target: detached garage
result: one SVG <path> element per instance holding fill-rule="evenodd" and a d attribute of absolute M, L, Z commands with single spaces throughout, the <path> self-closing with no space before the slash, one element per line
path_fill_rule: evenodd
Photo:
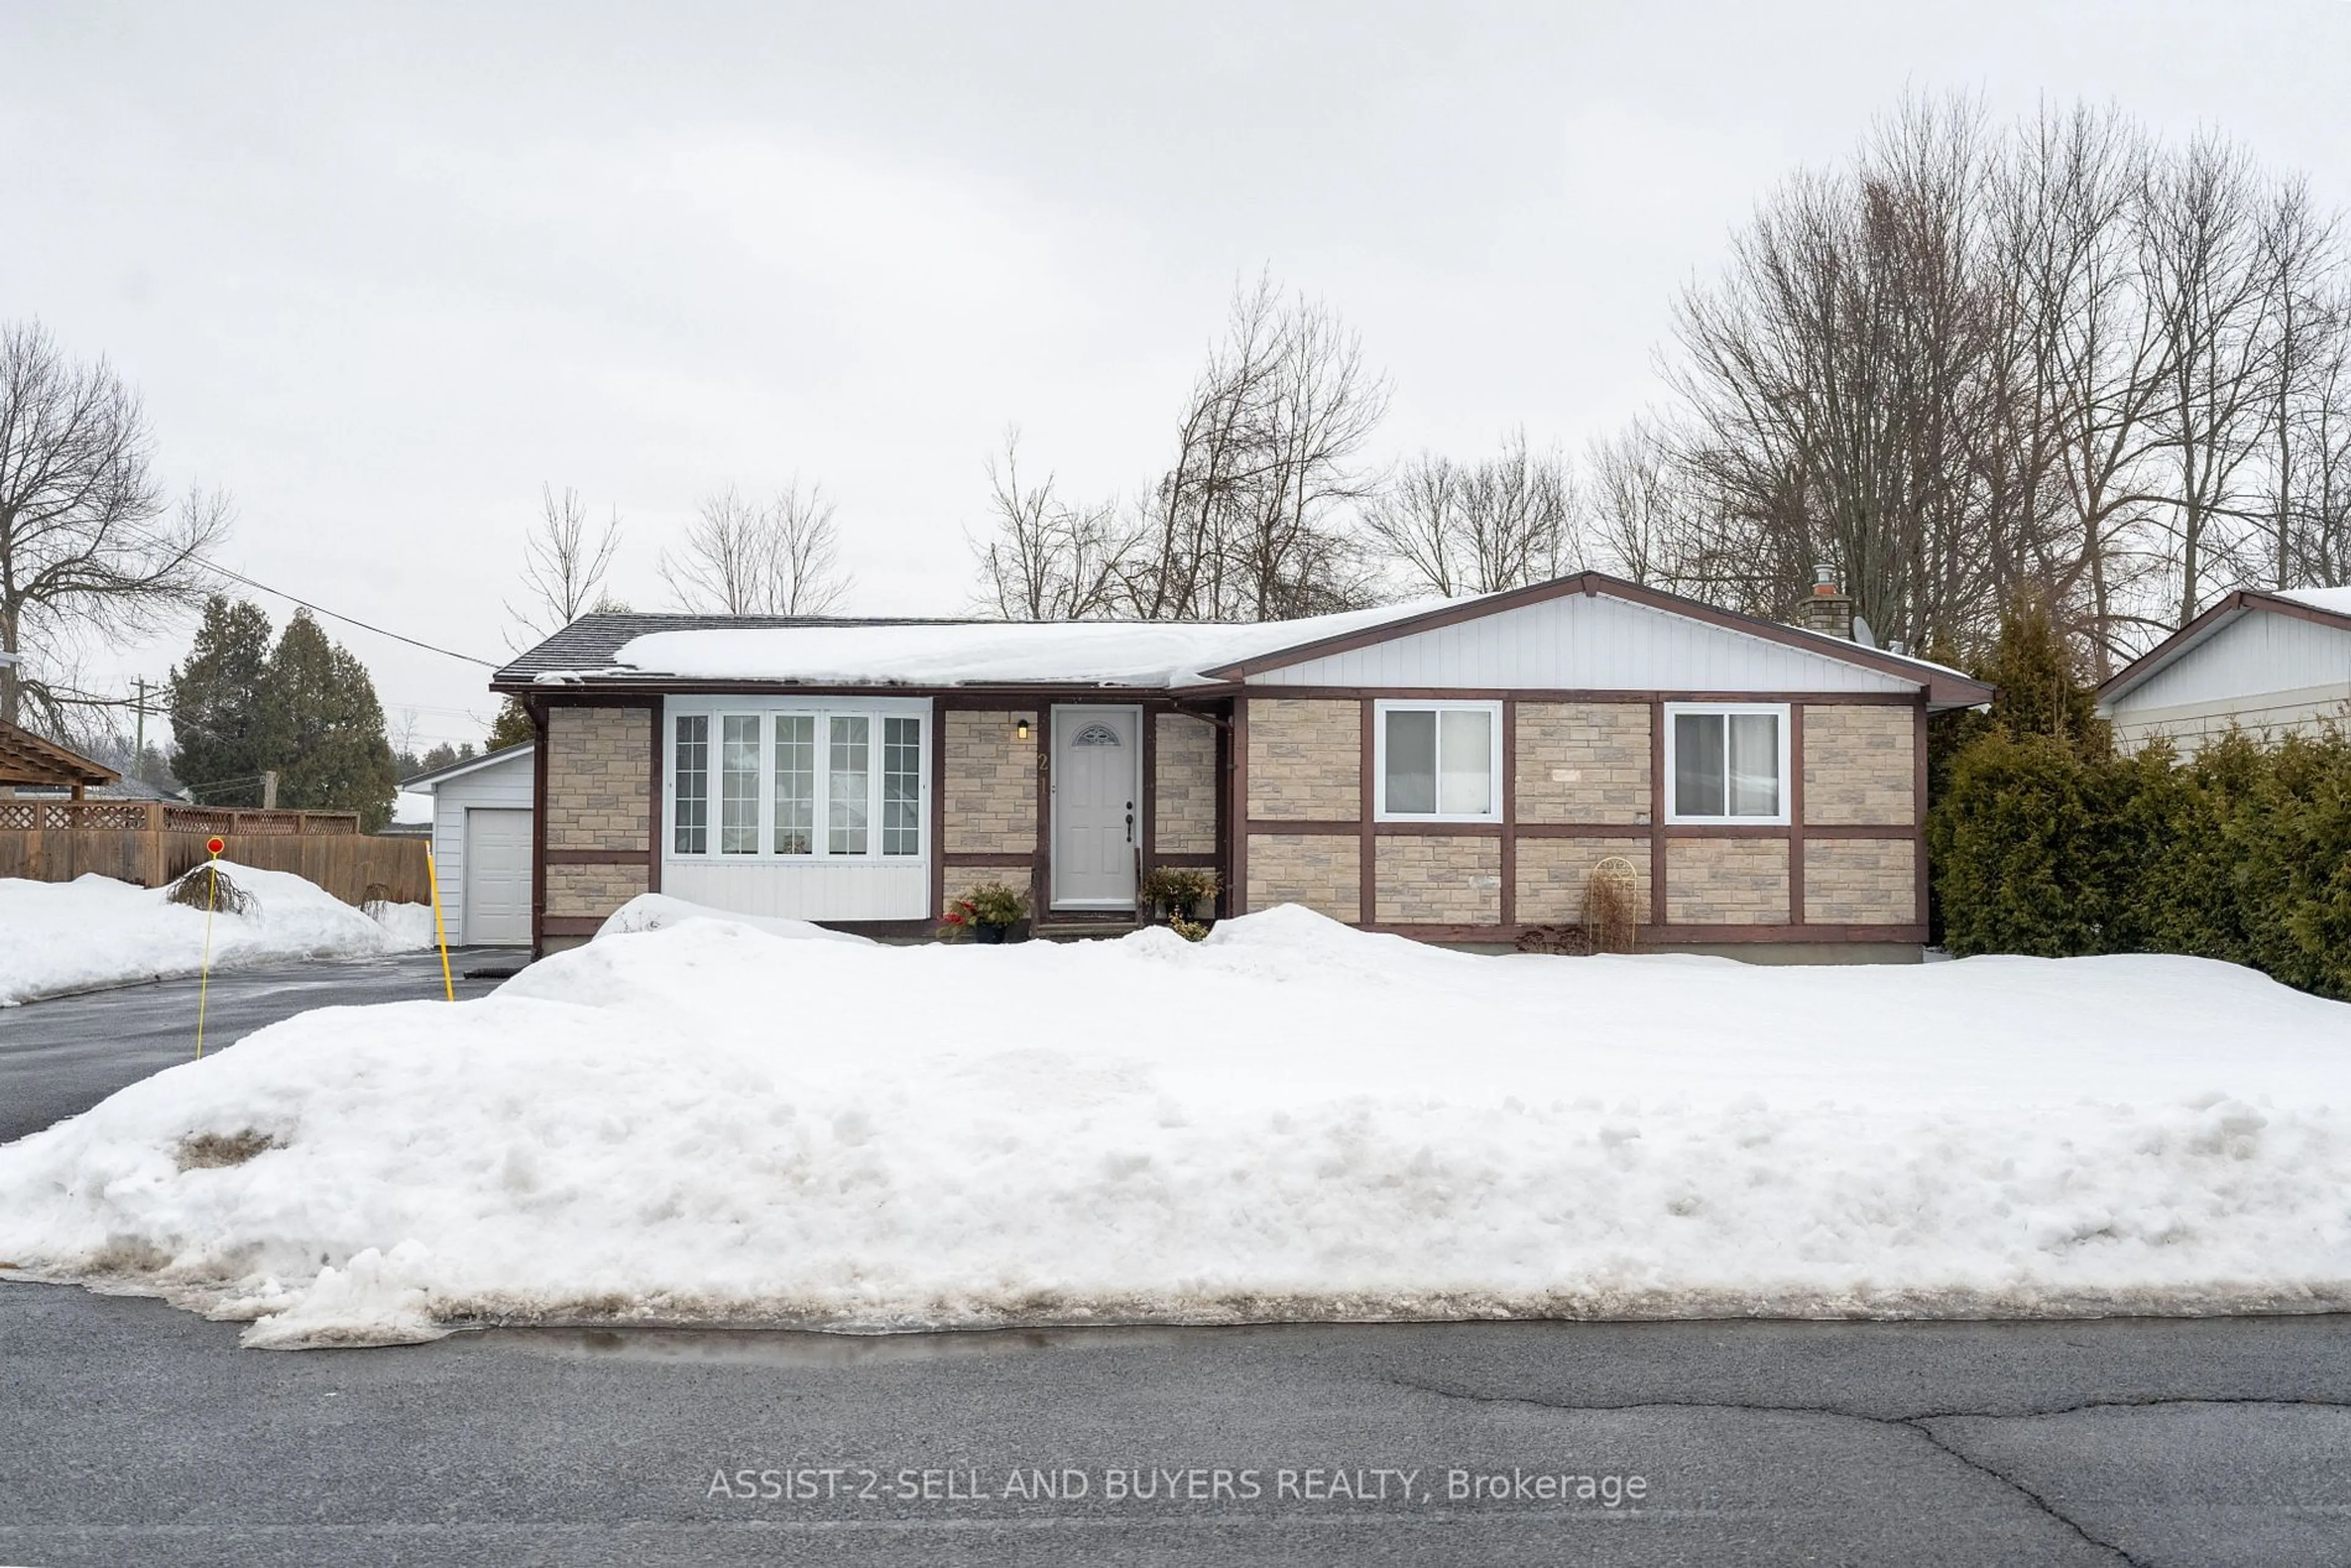
<path fill-rule="evenodd" d="M 432 842 L 448 939 L 453 946 L 528 946 L 531 943 L 534 746 L 527 742 L 404 780 L 401 789 L 434 796 Z"/>

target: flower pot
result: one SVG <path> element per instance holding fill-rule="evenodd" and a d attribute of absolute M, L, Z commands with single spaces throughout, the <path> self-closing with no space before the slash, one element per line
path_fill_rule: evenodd
<path fill-rule="evenodd" d="M 1002 925 L 977 923 L 973 927 L 976 942 L 984 945 L 999 945 L 1004 943 L 1008 927 Z"/>

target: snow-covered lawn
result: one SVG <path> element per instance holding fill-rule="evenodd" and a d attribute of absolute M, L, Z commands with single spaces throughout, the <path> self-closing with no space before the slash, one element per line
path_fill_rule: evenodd
<path fill-rule="evenodd" d="M 197 973 L 204 958 L 205 914 L 167 902 L 166 892 L 96 875 L 61 883 L 0 877 L 0 1007 L 52 995 Z M 252 895 L 256 908 L 246 917 L 216 913 L 213 917 L 212 962 L 220 968 L 308 956 L 359 956 L 433 945 L 433 917 L 428 905 L 392 905 L 381 923 L 298 875 L 223 862 L 225 880 Z"/>
<path fill-rule="evenodd" d="M 1480 957 L 1354 932 L 1291 907 L 1226 923 L 1198 946 L 1162 931 L 1080 946 L 892 947 L 795 938 L 707 919 L 610 936 L 532 967 L 489 998 L 316 1011 L 125 1090 L 89 1113 L 0 1150 L 0 1259 L 39 1276 L 145 1291 L 251 1324 L 247 1343 L 278 1346 L 423 1338 L 480 1320 L 771 1323 L 864 1330 L 1010 1323 L 1541 1315 L 2188 1312 L 2351 1306 L 2351 1008 L 2293 993 L 2241 968 L 2187 958 L 1979 959 L 1916 967 L 1764 968 L 1697 957 Z"/>

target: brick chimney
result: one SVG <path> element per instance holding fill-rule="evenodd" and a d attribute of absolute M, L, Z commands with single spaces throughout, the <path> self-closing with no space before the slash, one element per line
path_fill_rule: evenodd
<path fill-rule="evenodd" d="M 1815 566 L 1815 580 L 1809 596 L 1796 606 L 1792 622 L 1801 628 L 1851 641 L 1854 635 L 1855 601 L 1838 589 L 1834 567 L 1823 563 Z"/>

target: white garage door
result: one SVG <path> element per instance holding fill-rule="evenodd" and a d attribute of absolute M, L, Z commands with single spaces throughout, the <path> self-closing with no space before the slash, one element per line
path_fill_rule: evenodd
<path fill-rule="evenodd" d="M 467 945 L 528 945 L 530 938 L 532 812 L 528 810 L 471 808 L 465 812 L 464 913 L 462 940 Z"/>

